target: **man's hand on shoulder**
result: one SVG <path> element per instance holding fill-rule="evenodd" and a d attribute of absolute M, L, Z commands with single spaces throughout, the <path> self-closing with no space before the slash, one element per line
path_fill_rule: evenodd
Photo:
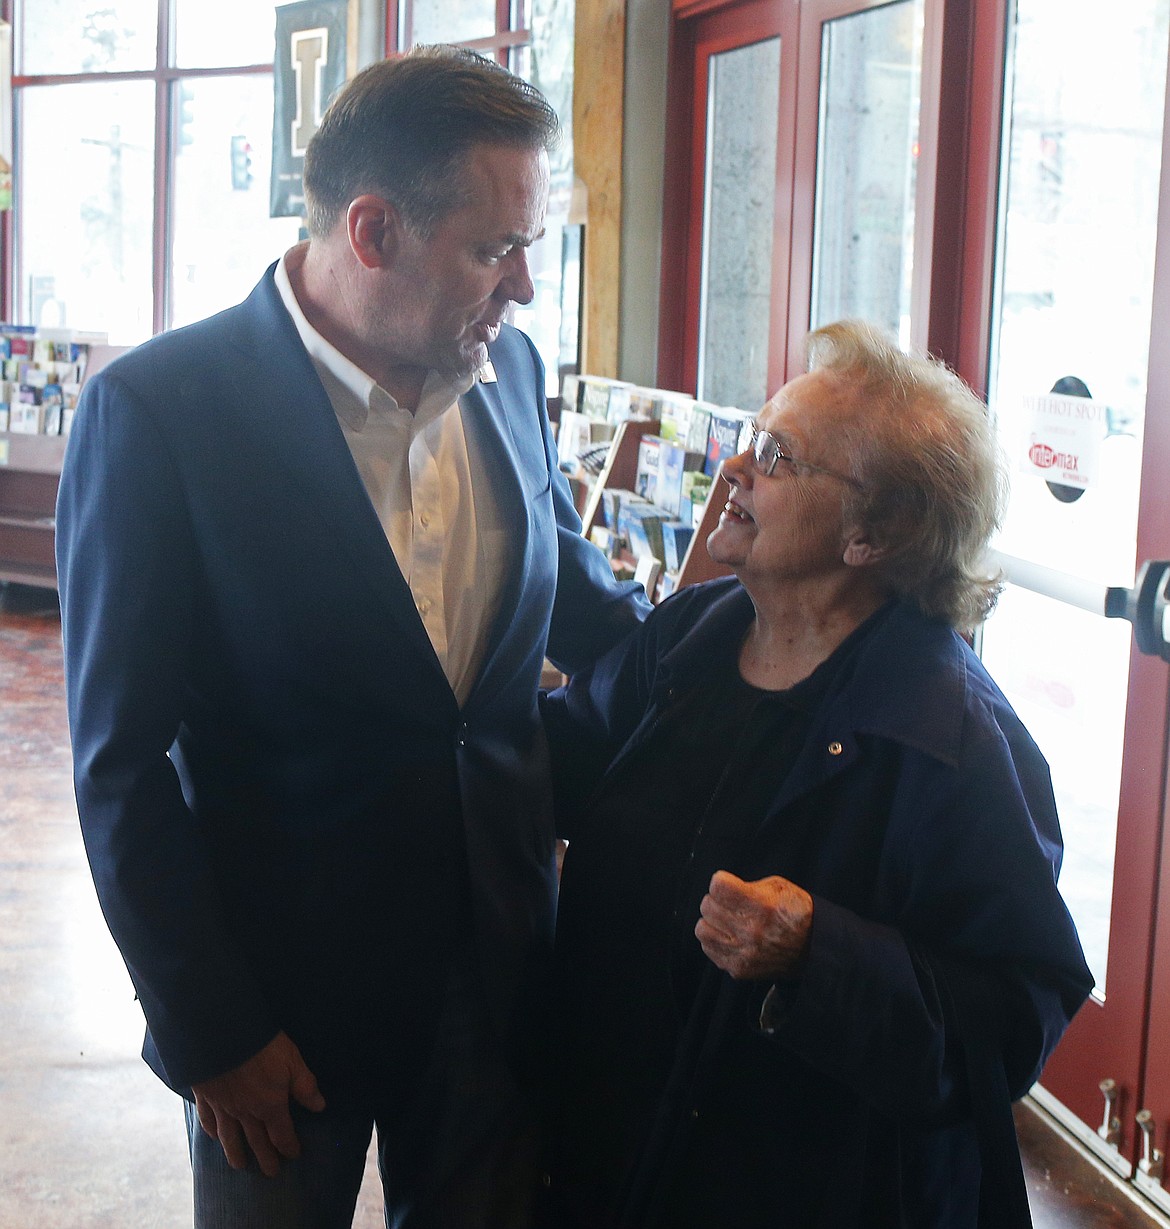
<path fill-rule="evenodd" d="M 305 1063 L 295 1043 L 282 1031 L 263 1049 L 235 1069 L 192 1086 L 199 1120 L 204 1131 L 212 1138 L 219 1140 L 231 1168 L 245 1169 L 253 1156 L 264 1174 L 273 1178 L 279 1171 L 281 1158 L 295 1159 L 301 1152 L 290 1114 L 290 1099 L 313 1112 L 326 1108 L 314 1076 Z"/>

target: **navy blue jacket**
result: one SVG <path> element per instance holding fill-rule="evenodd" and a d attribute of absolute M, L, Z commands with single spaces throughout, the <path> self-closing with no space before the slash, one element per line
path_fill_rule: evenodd
<path fill-rule="evenodd" d="M 806 963 L 797 980 L 778 987 L 771 1034 L 758 1027 L 767 984 L 736 982 L 707 962 L 698 994 L 676 1028 L 638 1029 L 634 1019 L 670 1020 L 671 1003 L 654 1004 L 646 978 L 629 976 L 645 867 L 623 855 L 623 838 L 590 819 L 598 801 L 620 790 L 667 712 L 707 678 L 721 646 L 741 641 L 754 610 L 738 581 L 724 580 L 682 591 L 658 608 L 636 636 L 547 700 L 545 712 L 558 778 L 561 823 L 570 838 L 562 882 L 557 944 L 564 977 L 560 1123 L 553 1178 L 574 1211 L 562 1224 L 874 1229 L 896 1226 L 1008 1229 L 1019 1222 L 979 1220 L 980 1197 L 1003 1175 L 982 1173 L 971 1085 L 1002 1088 L 1002 1108 L 1029 1088 L 1092 982 L 1056 883 L 1062 849 L 1047 764 L 967 643 L 952 631 L 899 604 L 870 632 L 817 709 L 802 751 L 729 869 L 747 880 L 784 875 L 814 895 L 814 916 Z M 634 1132 L 636 1089 L 654 1111 Z M 666 839 L 689 845 L 695 837 L 692 818 Z M 688 915 L 672 921 L 682 943 L 698 919 Z M 623 1041 L 636 1033 L 655 1036 L 642 1050 Z M 736 807 L 735 782 L 723 793 L 729 808 Z"/>
<path fill-rule="evenodd" d="M 276 290 L 271 269 L 243 305 L 141 345 L 87 383 L 66 454 L 58 507 L 57 534 L 68 696 L 79 815 L 101 905 L 130 971 L 149 1026 L 144 1056 L 175 1090 L 236 1066 L 283 1029 L 296 1041 L 328 1098 L 396 1095 L 426 1051 L 454 944 L 474 932 L 500 1027 L 524 1047 L 526 997 L 551 949 L 556 881 L 546 751 L 535 700 L 544 654 L 569 671 L 584 666 L 634 628 L 647 608 L 639 587 L 617 585 L 603 556 L 584 541 L 548 428 L 542 366 L 528 338 L 506 326 L 490 352 L 499 383 L 474 384 L 462 404 L 475 421 L 512 535 L 502 602 L 481 674 L 462 711 L 446 681 L 324 391 Z"/>

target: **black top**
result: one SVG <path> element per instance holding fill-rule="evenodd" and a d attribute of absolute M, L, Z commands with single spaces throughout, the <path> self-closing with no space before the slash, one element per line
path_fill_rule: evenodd
<path fill-rule="evenodd" d="M 707 661 L 707 667 L 663 714 L 649 738 L 605 778 L 565 857 L 564 882 L 569 891 L 577 880 L 589 884 L 594 914 L 601 908 L 609 922 L 606 936 L 574 933 L 573 919 L 562 914 L 557 940 L 562 1033 L 559 1053 L 573 1057 L 572 1069 L 562 1071 L 562 1104 L 573 1106 L 573 1121 L 561 1123 L 558 1136 L 571 1152 L 556 1164 L 562 1173 L 591 1154 L 593 1174 L 576 1174 L 578 1196 L 591 1188 L 600 1207 L 612 1203 L 628 1161 L 649 1131 L 677 1046 L 709 963 L 694 934 L 701 903 L 716 870 L 741 873 L 740 851 L 765 819 L 767 808 L 806 742 L 816 711 L 835 681 L 849 670 L 857 649 L 888 608 L 884 608 L 855 630 L 810 676 L 785 691 L 766 691 L 746 683 L 738 672 L 739 641 L 725 641 Z M 600 979 L 616 995 L 635 1007 L 619 1023 L 601 1014 L 580 991 Z M 587 1055 L 601 1056 L 616 1049 L 638 1060 L 621 1066 L 638 1070 L 636 1081 L 609 1088 L 607 1066 L 580 1061 Z M 604 830 L 600 848 L 621 850 L 621 865 L 593 866 L 591 835 Z M 619 1145 L 611 1155 L 599 1159 L 596 1148 L 603 1138 Z M 583 1224 L 595 1223 L 583 1207 Z"/>

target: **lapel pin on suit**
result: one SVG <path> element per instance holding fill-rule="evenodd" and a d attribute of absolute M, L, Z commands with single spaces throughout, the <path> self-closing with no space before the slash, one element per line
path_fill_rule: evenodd
<path fill-rule="evenodd" d="M 488 359 L 481 367 L 478 372 L 478 378 L 481 383 L 495 383 L 497 378 L 493 363 Z"/>

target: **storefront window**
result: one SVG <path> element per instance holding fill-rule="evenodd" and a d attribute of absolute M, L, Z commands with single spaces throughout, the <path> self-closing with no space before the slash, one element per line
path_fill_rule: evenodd
<path fill-rule="evenodd" d="M 275 20 L 273 3 L 241 2 L 237 0 L 175 0 L 176 65 L 181 68 L 212 67 L 269 63 L 273 55 Z"/>
<path fill-rule="evenodd" d="M 106 330 L 113 338 L 142 340 L 152 332 L 153 84 L 146 80 L 27 88 L 22 93 L 22 155 L 19 166 L 17 208 L 22 218 L 36 218 L 22 227 L 23 320 L 42 325 Z"/>
<path fill-rule="evenodd" d="M 153 69 L 156 55 L 157 0 L 25 0 L 18 14 L 16 72 L 27 75 L 56 75 L 97 72 L 121 72 Z"/>
<path fill-rule="evenodd" d="M 14 12 L 16 148 L 12 278 L 8 315 L 17 322 L 105 332 L 113 344 L 137 344 L 158 330 L 211 314 L 244 298 L 262 271 L 299 237 L 299 220 L 268 217 L 269 164 L 272 146 L 274 7 L 269 0 L 24 0 Z M 174 33 L 175 59 L 157 60 L 161 18 Z"/>
<path fill-rule="evenodd" d="M 413 45 L 439 43 L 463 43 L 493 36 L 496 32 L 496 0 L 413 0 L 411 7 L 411 23 L 410 38 Z"/>
<path fill-rule="evenodd" d="M 190 116 L 174 162 L 171 318 L 172 326 L 193 322 L 247 296 L 265 266 L 298 241 L 301 219 L 269 217 L 273 95 L 269 76 L 199 78 L 179 82 L 180 104 Z"/>

